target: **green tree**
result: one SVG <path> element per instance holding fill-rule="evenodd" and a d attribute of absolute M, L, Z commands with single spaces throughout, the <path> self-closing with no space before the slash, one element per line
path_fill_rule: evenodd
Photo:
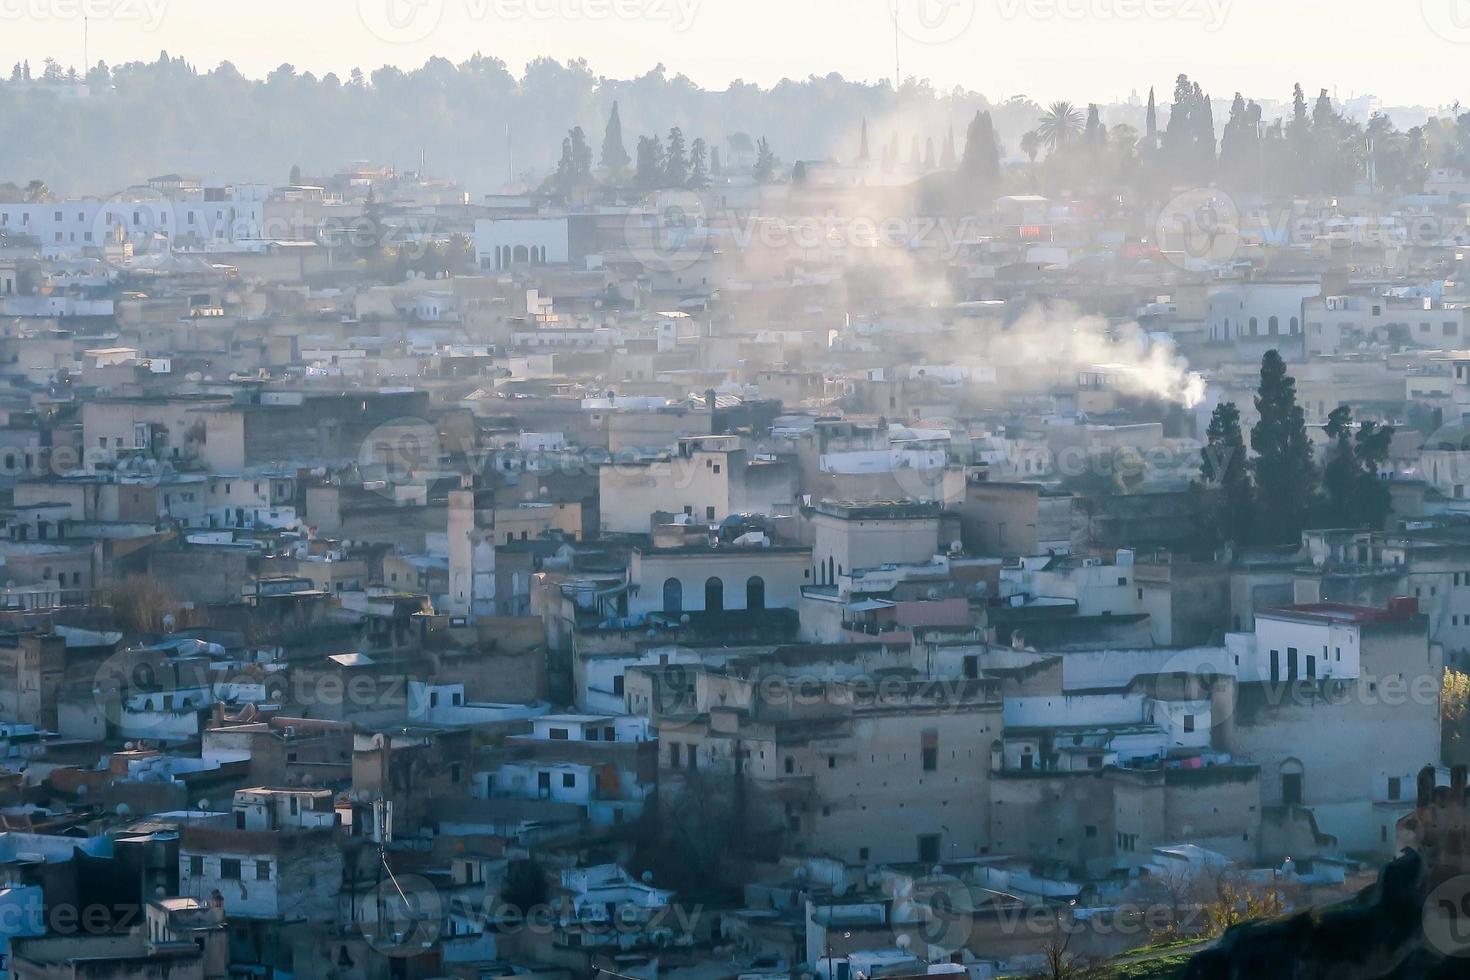
<path fill-rule="evenodd" d="M 689 162 L 684 135 L 680 127 L 676 126 L 669 131 L 665 161 L 664 178 L 666 187 L 685 187 L 689 177 Z"/>
<path fill-rule="evenodd" d="M 749 165 L 756 152 L 756 144 L 750 135 L 744 132 L 736 132 L 729 135 L 726 140 L 736 168 Z"/>
<path fill-rule="evenodd" d="M 1234 402 L 1226 402 L 1217 406 L 1212 414 L 1201 455 L 1201 477 L 1206 488 L 1218 491 L 1218 501 L 1206 514 L 1213 543 L 1233 542 L 1244 543 L 1251 540 L 1254 521 L 1254 501 L 1250 475 L 1250 466 L 1240 424 L 1239 410 Z"/>
<path fill-rule="evenodd" d="M 631 161 L 624 143 L 618 102 L 614 101 L 605 129 L 601 150 L 601 167 L 613 179 L 619 179 L 626 171 Z"/>
<path fill-rule="evenodd" d="M 1329 415 L 1325 430 L 1332 443 L 1326 454 L 1322 474 L 1322 485 L 1326 498 L 1328 521 L 1338 527 L 1356 526 L 1356 495 L 1360 470 L 1353 440 L 1352 412 L 1350 406 L 1342 405 L 1333 410 Z"/>
<path fill-rule="evenodd" d="M 569 131 L 562 144 L 562 153 L 554 178 L 554 182 L 557 192 L 564 196 L 568 195 L 592 183 L 592 152 L 582 129 L 578 126 Z"/>
<path fill-rule="evenodd" d="M 961 171 L 968 178 L 991 187 L 998 182 L 1000 174 L 999 149 L 991 116 L 988 112 L 977 111 L 967 129 L 966 142 L 961 161 Z"/>
<path fill-rule="evenodd" d="M 1303 410 L 1297 402 L 1294 378 L 1287 373 L 1285 364 L 1277 350 L 1271 349 L 1262 357 L 1260 382 L 1255 402 L 1259 418 L 1251 433 L 1251 446 L 1256 454 L 1255 479 L 1257 490 L 1256 526 L 1259 542 L 1270 544 L 1299 543 L 1301 530 L 1306 526 L 1316 493 L 1319 478 Z"/>
<path fill-rule="evenodd" d="M 637 159 L 635 182 L 641 190 L 653 190 L 660 186 L 663 179 L 664 167 L 664 154 L 662 144 L 657 135 L 640 137 L 637 147 Z"/>
<path fill-rule="evenodd" d="M 766 138 L 762 136 L 757 143 L 756 154 L 756 160 L 753 173 L 755 180 L 759 183 L 769 183 L 773 178 L 779 162 L 778 158 L 774 155 Z"/>
<path fill-rule="evenodd" d="M 1394 431 L 1393 426 L 1383 426 L 1373 420 L 1365 420 L 1354 429 L 1351 409 L 1344 404 L 1330 413 L 1325 430 L 1332 443 L 1323 471 L 1322 483 L 1326 498 L 1327 519 L 1338 526 L 1382 528 L 1390 511 L 1391 497 L 1388 487 L 1379 476 L 1379 470 L 1387 459 Z"/>
<path fill-rule="evenodd" d="M 545 869 L 535 858 L 511 861 L 506 869 L 499 897 L 503 903 L 517 909 L 524 916 L 532 910 L 546 903 L 549 895 Z"/>
<path fill-rule="evenodd" d="M 1050 105 L 1045 115 L 1039 120 L 1036 131 L 1043 144 L 1052 152 L 1065 148 L 1082 131 L 1083 115 L 1070 102 L 1058 101 Z"/>
<path fill-rule="evenodd" d="M 705 141 L 701 138 L 696 138 L 690 146 L 688 187 L 695 189 L 702 189 L 709 186 L 709 173 L 707 161 L 708 151 Z"/>

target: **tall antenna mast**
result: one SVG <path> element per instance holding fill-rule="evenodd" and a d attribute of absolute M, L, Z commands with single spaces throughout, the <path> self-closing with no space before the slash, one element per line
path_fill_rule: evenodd
<path fill-rule="evenodd" d="M 83 70 L 82 74 L 84 79 L 91 69 L 89 50 L 89 21 L 88 17 L 84 16 L 84 49 Z"/>
<path fill-rule="evenodd" d="M 895 80 L 895 94 L 901 87 L 902 78 L 901 74 L 900 51 L 899 0 L 893 0 L 892 11 L 894 34 Z"/>

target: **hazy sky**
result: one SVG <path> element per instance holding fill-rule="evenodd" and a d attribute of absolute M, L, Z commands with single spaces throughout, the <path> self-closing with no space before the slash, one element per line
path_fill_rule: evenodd
<path fill-rule="evenodd" d="M 858 80 L 893 76 L 895 55 L 891 0 L 0 0 L 0 63 L 55 57 L 66 66 L 83 60 L 83 11 L 89 14 L 91 59 L 113 62 L 155 58 L 162 48 L 205 69 L 227 59 L 255 77 L 284 62 L 321 74 L 390 63 L 413 67 L 434 53 L 457 61 L 476 51 L 502 58 L 518 73 L 533 56 L 584 57 L 599 74 L 623 77 L 640 74 L 659 62 L 707 87 L 721 88 L 735 77 L 761 83 L 834 71 Z M 1154 83 L 1166 99 L 1174 76 L 1185 70 L 1219 98 L 1241 89 L 1249 96 L 1285 99 L 1298 79 L 1312 93 L 1325 85 L 1341 96 L 1371 92 L 1390 104 L 1446 105 L 1470 97 L 1470 0 L 898 0 L 902 72 L 928 77 L 941 89 L 958 84 L 994 97 L 1023 94 L 1036 98 L 1111 101 Z"/>

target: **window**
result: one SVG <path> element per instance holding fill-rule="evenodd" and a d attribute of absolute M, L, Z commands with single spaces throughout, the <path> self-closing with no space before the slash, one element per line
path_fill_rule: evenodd
<path fill-rule="evenodd" d="M 615 696 L 623 696 L 624 692 L 625 675 L 619 674 L 613 678 L 613 692 Z"/>
<path fill-rule="evenodd" d="M 562 775 L 562 784 L 563 788 L 574 788 L 576 785 L 576 777 L 574 773 L 566 773 Z"/>
<path fill-rule="evenodd" d="M 263 881 L 269 881 L 271 878 L 271 862 L 268 860 L 256 860 L 256 880 Z"/>
<path fill-rule="evenodd" d="M 663 612 L 670 614 L 677 614 L 682 612 L 682 582 L 676 578 L 668 578 L 663 585 Z"/>
<path fill-rule="evenodd" d="M 836 759 L 835 755 L 829 755 L 827 758 L 827 765 L 829 769 L 836 769 Z"/>
<path fill-rule="evenodd" d="M 764 579 L 759 576 L 751 576 L 746 583 L 746 609 L 751 610 L 764 610 L 766 605 L 766 593 Z"/>
<path fill-rule="evenodd" d="M 704 607 L 706 612 L 724 612 L 724 589 L 722 580 L 717 577 L 710 577 L 705 584 L 705 600 Z"/>
<path fill-rule="evenodd" d="M 670 766 L 677 769 L 681 764 L 680 743 L 670 743 L 670 749 L 669 754 Z"/>
<path fill-rule="evenodd" d="M 784 760 L 784 772 L 787 774 L 793 774 L 795 771 L 795 763 L 794 758 L 790 756 L 786 756 Z"/>
<path fill-rule="evenodd" d="M 1195 716 L 1192 714 L 1186 714 L 1183 718 L 1183 731 L 1186 733 L 1193 733 L 1195 730 Z"/>
<path fill-rule="evenodd" d="M 938 744 L 938 735 L 937 730 L 927 730 L 921 733 L 921 746 L 922 768 L 925 772 L 937 772 Z"/>
<path fill-rule="evenodd" d="M 220 878 L 226 880 L 241 880 L 241 863 L 240 859 L 225 858 L 220 859 Z"/>
<path fill-rule="evenodd" d="M 924 834 L 917 837 L 917 847 L 918 861 L 927 864 L 932 864 L 939 861 L 941 848 L 941 836 L 937 834 Z"/>
<path fill-rule="evenodd" d="M 1388 799 L 1391 801 L 1400 801 L 1402 788 L 1400 777 L 1390 777 L 1388 780 Z"/>
<path fill-rule="evenodd" d="M 188 875 L 192 877 L 198 877 L 203 875 L 203 857 L 200 855 L 191 855 L 189 858 L 189 866 Z"/>
<path fill-rule="evenodd" d="M 569 730 L 565 728 L 550 728 L 548 734 L 549 739 L 554 740 L 569 740 Z"/>

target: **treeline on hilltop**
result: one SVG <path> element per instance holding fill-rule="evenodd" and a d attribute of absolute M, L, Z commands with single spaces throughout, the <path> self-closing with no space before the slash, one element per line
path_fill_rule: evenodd
<path fill-rule="evenodd" d="M 499 59 L 477 55 L 458 65 L 437 57 L 410 71 L 392 67 L 319 76 L 283 64 L 262 79 L 247 78 L 228 62 L 206 71 L 164 52 L 157 61 L 75 70 L 49 60 L 36 72 L 24 61 L 0 77 L 0 184 L 43 180 L 62 193 L 108 193 L 161 172 L 183 171 L 236 180 L 279 180 L 294 163 L 320 174 L 357 159 L 412 170 L 423 155 L 431 173 L 463 179 L 476 195 L 511 185 L 534 189 L 559 168 L 563 184 L 601 166 L 593 138 L 619 105 L 630 174 L 642 171 L 644 185 L 678 176 L 698 180 L 695 141 L 702 141 L 704 178 L 720 167 L 750 171 L 765 163 L 774 179 L 788 179 L 807 160 L 859 161 L 900 176 L 959 172 L 982 115 L 998 159 L 1010 163 L 997 186 L 1055 194 L 1120 193 L 1148 200 L 1176 187 L 1210 185 L 1271 193 L 1345 193 L 1366 182 L 1388 191 L 1417 191 L 1430 167 L 1470 165 L 1470 114 L 1457 111 L 1402 131 L 1384 114 L 1361 121 L 1342 116 L 1325 91 L 1311 100 L 1299 85 L 1282 113 L 1237 94 L 1217 126 L 1215 102 L 1184 74 L 1167 105 L 1150 94 L 1147 106 L 1040 105 L 1021 95 L 996 103 L 960 88 L 942 92 L 923 80 L 858 82 L 832 74 L 761 87 L 737 80 L 722 90 L 705 90 L 660 65 L 635 79 L 603 78 L 583 60 L 536 59 L 518 77 Z M 563 146 L 580 127 L 585 146 Z M 691 138 L 684 148 L 670 145 L 676 131 Z"/>

